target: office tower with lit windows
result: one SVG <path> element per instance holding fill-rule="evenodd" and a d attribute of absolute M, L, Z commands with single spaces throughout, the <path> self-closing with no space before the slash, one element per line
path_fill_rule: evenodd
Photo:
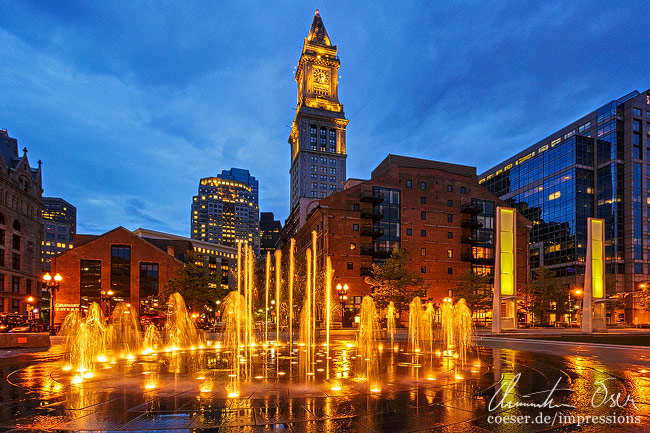
<path fill-rule="evenodd" d="M 59 254 L 69 249 L 73 248 L 73 238 L 76 232 L 76 207 L 61 198 L 51 197 L 43 197 L 43 210 L 42 214 L 44 233 L 42 245 L 42 260 L 43 271 L 50 271 L 50 258 Z"/>
<path fill-rule="evenodd" d="M 191 238 L 198 240 L 229 246 L 236 246 L 238 241 L 247 242 L 252 245 L 255 253 L 259 255 L 260 243 L 259 210 L 252 186 L 240 181 L 215 177 L 208 177 L 200 180 L 198 194 L 194 196 L 191 208 Z"/>
<path fill-rule="evenodd" d="M 261 212 L 260 225 L 260 239 L 261 237 L 260 246 L 261 255 L 265 255 L 267 251 L 273 253 L 277 247 L 278 241 L 280 237 L 280 233 L 282 229 L 282 225 L 280 221 L 275 219 L 273 212 Z"/>
<path fill-rule="evenodd" d="M 530 266 L 532 271 L 544 266 L 554 271 L 561 282 L 572 287 L 582 287 L 585 267 L 588 217 L 604 218 L 606 225 L 606 270 L 619 293 L 626 298 L 625 312 L 616 312 L 610 321 L 646 322 L 648 313 L 642 309 L 637 294 L 643 284 L 648 284 L 650 270 L 650 91 L 641 92 L 635 91 L 602 106 L 490 169 L 480 176 L 480 183 L 496 195 L 517 208 L 532 222 L 530 242 Z"/>
<path fill-rule="evenodd" d="M 221 174 L 217 175 L 218 178 L 232 180 L 244 183 L 251 187 L 251 191 L 253 194 L 255 204 L 259 206 L 259 183 L 254 176 L 253 177 L 247 169 L 236 168 L 232 168 L 228 170 L 223 169 Z"/>
<path fill-rule="evenodd" d="M 306 220 L 306 215 L 308 204 L 316 199 L 324 198 L 342 189 L 346 178 L 346 128 L 349 121 L 345 117 L 343 107 L 338 98 L 338 73 L 340 62 L 337 52 L 337 46 L 332 44 L 317 9 L 308 35 L 305 39 L 295 75 L 297 86 L 297 104 L 296 113 L 289 138 L 291 148 L 290 189 L 290 199 L 291 213 L 287 222 L 289 232 L 287 236 L 292 236 Z"/>
<path fill-rule="evenodd" d="M 19 154 L 17 140 L 9 136 L 3 128 L 0 132 L 0 314 L 9 313 L 27 314 L 30 309 L 40 309 L 42 304 L 41 293 L 41 249 L 43 226 L 41 215 L 42 209 L 42 188 L 41 161 L 38 162 L 38 167 L 31 167 L 27 155 L 27 149 L 23 148 L 22 155 Z M 34 298 L 30 303 L 29 297 Z"/>

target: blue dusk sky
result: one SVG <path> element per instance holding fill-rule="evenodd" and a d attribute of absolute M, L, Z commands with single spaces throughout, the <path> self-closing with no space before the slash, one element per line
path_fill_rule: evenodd
<path fill-rule="evenodd" d="M 1 88 L 0 126 L 27 148 L 32 165 L 43 160 L 44 195 L 62 197 L 78 207 L 78 233 L 101 233 L 120 225 L 133 229 L 143 227 L 189 236 L 191 198 L 197 192 L 198 180 L 231 167 L 247 168 L 260 182 L 260 208 L 283 220 L 288 216 L 290 151 L 287 141 L 296 106 L 296 85 L 292 74 L 317 7 L 331 39 L 338 47 L 341 60 L 340 99 L 350 122 L 347 130 L 348 176 L 363 178 L 389 153 L 393 153 L 477 166 L 479 173 L 601 105 L 635 90 L 650 89 L 650 9 L 646 1 L 543 1 L 386 2 L 236 1 L 175 2 L 141 1 L 0 1 Z"/>

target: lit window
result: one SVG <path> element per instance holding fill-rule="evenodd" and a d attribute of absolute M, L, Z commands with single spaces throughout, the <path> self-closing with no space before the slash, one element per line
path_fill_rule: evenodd
<path fill-rule="evenodd" d="M 449 258 L 453 258 L 453 251 L 452 249 L 448 249 L 447 252 L 447 257 Z"/>
<path fill-rule="evenodd" d="M 560 191 L 556 191 L 556 192 L 549 194 L 548 199 L 549 201 L 554 200 L 560 197 L 561 196 L 561 192 Z"/>
<path fill-rule="evenodd" d="M 356 250 L 356 243 L 350 243 L 350 250 Z"/>

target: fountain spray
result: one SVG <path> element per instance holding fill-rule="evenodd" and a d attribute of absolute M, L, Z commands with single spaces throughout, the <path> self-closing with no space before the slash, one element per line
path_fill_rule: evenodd
<path fill-rule="evenodd" d="M 280 311 L 281 280 L 281 264 L 282 252 L 279 250 L 275 250 L 275 281 L 276 315 L 276 351 L 279 347 L 280 343 Z"/>

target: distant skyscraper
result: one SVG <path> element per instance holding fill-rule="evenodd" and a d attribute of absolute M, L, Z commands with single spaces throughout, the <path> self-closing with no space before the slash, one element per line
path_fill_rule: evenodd
<path fill-rule="evenodd" d="M 197 195 L 193 197 L 191 223 L 191 238 L 228 246 L 236 246 L 237 241 L 246 241 L 253 246 L 254 251 L 259 255 L 260 242 L 259 209 L 252 186 L 240 181 L 217 177 L 201 178 Z M 258 181 L 254 181 L 256 186 Z"/>
<path fill-rule="evenodd" d="M 44 272 L 50 270 L 50 258 L 59 254 L 73 247 L 73 238 L 76 232 L 76 207 L 61 198 L 49 197 L 43 197 L 43 210 L 42 214 L 44 229 L 44 236 L 42 248 L 42 257 L 41 259 Z"/>
<path fill-rule="evenodd" d="M 280 237 L 280 233 L 282 229 L 282 225 L 280 221 L 274 219 L 274 212 L 262 212 L 260 222 L 260 231 L 261 245 L 260 250 L 262 255 L 265 255 L 267 251 L 272 253 L 276 250 L 276 245 Z"/>
<path fill-rule="evenodd" d="M 305 39 L 295 76 L 297 84 L 297 104 L 296 113 L 289 139 L 291 147 L 290 192 L 291 214 L 287 223 L 289 231 L 288 236 L 292 236 L 306 219 L 306 208 L 311 200 L 326 197 L 335 192 L 342 190 L 346 177 L 346 127 L 349 121 L 345 117 L 343 107 L 338 98 L 338 72 L 340 61 L 337 55 L 337 46 L 332 44 L 317 9 L 308 35 Z"/>
<path fill-rule="evenodd" d="M 8 136 L 7 130 L 1 129 L 0 134 L 0 313 L 14 313 L 27 314 L 29 307 L 41 308 L 41 292 L 40 288 L 41 264 L 42 221 L 41 217 L 42 205 L 41 163 L 36 169 L 30 166 L 27 156 L 27 149 L 23 148 L 23 154 L 19 157 L 17 140 Z M 33 302 L 26 302 L 29 296 L 35 298 Z"/>
<path fill-rule="evenodd" d="M 646 322 L 648 317 L 636 295 L 648 281 L 650 270 L 650 158 L 650 89 L 642 93 L 634 91 L 593 111 L 504 161 L 481 175 L 480 183 L 502 199 L 519 209 L 532 223 L 530 239 L 530 266 L 533 271 L 541 267 L 552 269 L 561 281 L 571 287 L 583 286 L 587 241 L 587 217 L 605 218 L 606 226 L 606 269 L 611 279 L 616 281 L 617 291 L 627 293 L 625 316 L 617 314 L 613 321 Z"/>
<path fill-rule="evenodd" d="M 232 168 L 229 170 L 222 170 L 221 174 L 216 176 L 219 178 L 234 180 L 244 183 L 251 187 L 251 190 L 254 195 L 254 200 L 255 204 L 259 205 L 259 183 L 254 176 L 251 176 L 249 170 L 245 169 L 237 168 Z"/>

